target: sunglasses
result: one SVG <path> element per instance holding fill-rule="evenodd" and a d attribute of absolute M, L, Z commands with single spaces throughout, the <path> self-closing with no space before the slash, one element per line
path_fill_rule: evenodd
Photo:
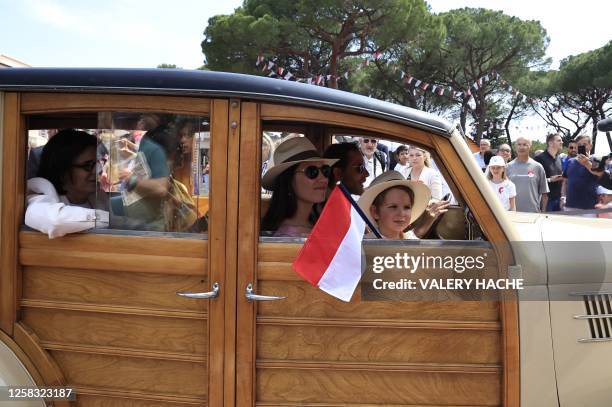
<path fill-rule="evenodd" d="M 77 168 L 79 168 L 87 172 L 91 172 L 94 167 L 95 169 L 97 162 L 96 160 L 89 160 L 79 164 L 73 164 L 72 167 Z"/>
<path fill-rule="evenodd" d="M 512 150 L 508 149 L 500 149 L 497 151 L 504 152 L 509 152 Z"/>
<path fill-rule="evenodd" d="M 364 164 L 360 164 L 362 165 L 355 165 L 351 166 L 351 167 L 356 169 L 359 174 L 363 174 L 367 170 Z"/>
<path fill-rule="evenodd" d="M 295 171 L 298 172 L 302 172 L 308 178 L 312 180 L 316 179 L 318 176 L 320 171 L 325 178 L 329 178 L 331 174 L 331 167 L 328 165 L 322 165 L 321 167 L 317 167 L 313 165 L 305 168 L 306 169 Z"/>
<path fill-rule="evenodd" d="M 367 143 L 377 144 L 378 140 L 377 139 L 373 139 L 365 138 L 361 140 L 364 142 L 362 143 L 369 144 Z"/>

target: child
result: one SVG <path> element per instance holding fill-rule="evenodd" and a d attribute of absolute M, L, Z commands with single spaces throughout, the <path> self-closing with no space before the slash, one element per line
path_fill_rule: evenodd
<path fill-rule="evenodd" d="M 507 178 L 505 171 L 506 164 L 504 159 L 500 156 L 495 156 L 491 158 L 488 166 L 487 177 L 491 186 L 496 193 L 506 210 L 516 211 L 515 196 L 516 198 L 516 188 L 514 183 Z"/>
<path fill-rule="evenodd" d="M 402 174 L 404 178 L 407 178 L 410 172 L 410 167 L 408 161 L 409 154 L 408 153 L 409 148 L 405 145 L 401 145 L 396 149 L 395 154 L 397 162 L 398 162 L 395 167 L 394 170 Z"/>
<path fill-rule="evenodd" d="M 365 190 L 358 202 L 359 205 L 368 218 L 379 230 L 383 238 L 396 240 L 411 239 L 417 239 L 426 235 L 437 216 L 445 212 L 450 204 L 445 201 L 438 201 L 428 205 L 431 195 L 429 188 L 420 182 L 405 180 L 398 171 L 389 171 L 375 178 L 369 188 Z M 413 230 L 406 230 L 425 213 L 426 219 Z"/>

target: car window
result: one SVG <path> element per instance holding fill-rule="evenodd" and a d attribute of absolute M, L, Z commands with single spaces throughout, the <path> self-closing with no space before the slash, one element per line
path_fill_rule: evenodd
<path fill-rule="evenodd" d="M 210 138 L 208 118 L 153 112 L 112 112 L 54 114 L 28 117 L 28 152 L 27 171 L 29 195 L 27 206 L 32 202 L 38 204 L 45 191 L 31 191 L 39 184 L 49 186 L 39 179 L 50 180 L 59 201 L 55 207 L 73 206 L 96 210 L 92 226 L 93 230 L 123 230 L 185 233 L 206 235 L 208 228 L 208 210 L 210 195 Z M 72 208 L 58 210 L 56 222 L 70 222 L 71 218 L 65 214 L 80 211 Z M 89 152 L 82 155 L 83 146 L 94 143 L 94 148 L 84 148 Z"/>

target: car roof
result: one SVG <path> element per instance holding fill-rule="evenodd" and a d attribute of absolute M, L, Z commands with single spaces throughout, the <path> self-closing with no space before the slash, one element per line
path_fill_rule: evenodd
<path fill-rule="evenodd" d="M 255 100 L 284 102 L 286 103 L 322 107 L 387 119 L 449 137 L 455 126 L 440 117 L 418 110 L 343 91 L 302 83 L 249 75 L 198 70 L 168 69 L 85 68 L 0 68 L 0 90 L 17 91 L 89 92 L 110 93 L 126 93 L 135 94 L 222 97 L 242 97 Z"/>

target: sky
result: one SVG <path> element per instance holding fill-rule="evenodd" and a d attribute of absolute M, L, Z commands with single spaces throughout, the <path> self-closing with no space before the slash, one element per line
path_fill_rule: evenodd
<path fill-rule="evenodd" d="M 200 46 L 208 19 L 216 14 L 230 14 L 242 4 L 242 0 L 176 0 L 172 1 L 148 0 L 0 0 L 0 54 L 12 57 L 32 66 L 101 67 L 155 67 L 162 63 L 174 64 L 182 68 L 191 69 L 201 66 L 204 59 Z M 576 2 L 544 0 L 427 0 L 434 13 L 462 7 L 483 7 L 496 9 L 525 20 L 539 20 L 548 33 L 550 43 L 547 54 L 553 61 L 552 68 L 558 67 L 559 61 L 569 55 L 585 52 L 602 46 L 612 39 L 612 25 L 609 21 L 612 3 L 599 0 L 583 0 Z M 540 132 L 540 123 L 524 125 Z"/>

